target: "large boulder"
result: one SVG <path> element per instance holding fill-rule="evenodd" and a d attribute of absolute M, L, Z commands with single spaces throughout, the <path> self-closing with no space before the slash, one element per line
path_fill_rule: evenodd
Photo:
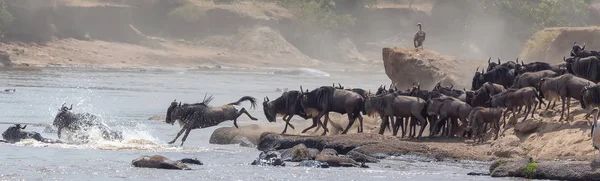
<path fill-rule="evenodd" d="M 459 86 L 466 87 L 470 84 L 468 76 L 473 74 L 465 74 L 465 72 L 460 73 L 455 71 L 462 70 L 469 70 L 464 67 L 457 64 L 464 62 L 450 56 L 445 56 L 433 51 L 409 48 L 384 48 L 382 54 L 386 74 L 398 88 L 405 88 L 410 86 L 415 82 L 419 82 L 422 89 L 431 89 L 439 81 L 446 85 L 451 83 L 457 87 Z M 464 81 L 459 83 L 458 80 Z M 474 69 L 469 71 L 474 71 Z"/>
<path fill-rule="evenodd" d="M 491 177 L 520 177 L 532 179 L 566 180 L 600 180 L 600 168 L 598 164 L 594 162 L 584 161 L 545 161 L 536 162 L 529 158 L 509 160 L 499 160 L 494 162 L 490 168 Z"/>

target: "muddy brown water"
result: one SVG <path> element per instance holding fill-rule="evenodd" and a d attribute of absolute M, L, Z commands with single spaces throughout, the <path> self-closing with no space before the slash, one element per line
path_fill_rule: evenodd
<path fill-rule="evenodd" d="M 372 92 L 381 84 L 390 84 L 384 72 L 360 72 L 322 71 L 311 69 L 232 69 L 210 70 L 170 69 L 106 69 L 84 68 L 46 68 L 40 71 L 0 71 L 0 88 L 14 88 L 17 92 L 0 94 L 0 130 L 4 130 L 13 123 L 29 123 L 27 130 L 39 131 L 43 136 L 56 139 L 57 135 L 48 128 L 62 103 L 73 104 L 73 112 L 87 112 L 97 115 L 112 128 L 124 131 L 124 141 L 108 141 L 92 136 L 90 142 L 83 144 L 46 144 L 30 140 L 25 140 L 15 144 L 0 143 L 0 180 L 200 180 L 312 180 L 316 179 L 341 180 L 489 180 L 494 178 L 467 176 L 468 172 L 476 171 L 483 172 L 489 168 L 487 164 L 475 162 L 428 162 L 408 156 L 386 159 L 376 164 L 370 164 L 371 168 L 334 168 L 322 169 L 293 167 L 297 163 L 288 163 L 286 167 L 263 167 L 248 165 L 260 154 L 256 149 L 230 145 L 215 145 L 207 143 L 211 134 L 218 127 L 232 126 L 232 122 L 228 121 L 214 127 L 192 131 L 184 147 L 167 144 L 180 128 L 160 121 L 147 120 L 153 115 L 165 113 L 168 106 L 173 99 L 189 102 L 201 101 L 205 93 L 215 95 L 212 106 L 232 102 L 247 94 L 260 100 L 258 108 L 249 112 L 259 119 L 258 124 L 269 124 L 264 118 L 261 104 L 263 96 L 269 96 L 272 100 L 281 94 L 275 88 L 299 89 L 300 83 L 306 90 L 337 82 L 348 87 L 371 88 Z M 160 154 L 174 160 L 186 157 L 197 158 L 204 162 L 203 166 L 191 166 L 194 170 L 182 171 L 137 168 L 131 167 L 131 161 L 140 155 Z M 256 123 L 243 116 L 238 120 L 241 125 Z M 243 103 L 242 107 L 249 107 L 249 103 Z"/>

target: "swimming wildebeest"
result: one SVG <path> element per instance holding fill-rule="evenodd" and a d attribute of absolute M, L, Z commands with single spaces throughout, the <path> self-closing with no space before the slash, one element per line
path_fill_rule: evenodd
<path fill-rule="evenodd" d="M 247 101 L 251 102 L 251 108 L 256 108 L 256 99 L 250 96 L 244 96 L 238 100 L 238 101 L 223 105 L 214 107 L 208 105 L 214 97 L 210 96 L 207 98 L 205 97 L 203 101 L 199 103 L 187 104 L 182 105 L 174 100 L 168 108 L 165 122 L 173 125 L 175 120 L 179 120 L 179 123 L 184 125 L 172 141 L 168 142 L 170 144 L 174 143 L 185 130 L 185 134 L 182 139 L 181 147 L 192 129 L 204 128 L 217 125 L 225 121 L 232 120 L 235 127 L 238 129 L 237 120 L 242 114 L 246 114 L 251 120 L 259 120 L 253 117 L 243 107 L 240 111 L 233 106 L 238 105 L 242 102 Z"/>
<path fill-rule="evenodd" d="M 149 155 L 144 155 L 132 161 L 132 165 L 135 167 L 151 168 L 166 169 L 190 170 L 191 170 L 188 166 L 183 163 L 187 163 L 200 165 L 204 165 L 199 160 L 195 159 L 186 158 L 176 161 L 169 160 L 169 159 L 163 156 L 159 155 L 147 156 Z"/>
<path fill-rule="evenodd" d="M 295 129 L 293 125 L 289 123 L 289 122 L 294 115 L 297 115 L 305 119 L 312 118 L 312 117 L 307 115 L 304 111 L 300 102 L 299 98 L 302 92 L 293 90 L 284 93 L 278 98 L 272 101 L 271 102 L 267 96 L 263 103 L 263 109 L 265 116 L 269 122 L 275 122 L 277 115 L 283 115 L 283 119 L 286 123 L 286 126 L 281 134 L 285 134 L 289 125 L 293 129 Z M 314 112 L 313 110 L 309 112 Z"/>
<path fill-rule="evenodd" d="M 335 112 L 348 115 L 349 123 L 345 130 L 341 133 L 345 135 L 358 117 L 360 124 L 357 131 L 361 134 L 363 126 L 363 119 L 361 113 L 364 109 L 364 100 L 362 96 L 355 92 L 347 90 L 338 89 L 328 86 L 323 86 L 308 92 L 302 92 L 301 99 L 301 104 L 305 111 L 308 109 L 314 109 L 320 112 L 314 120 L 312 125 L 301 132 L 303 133 L 317 126 L 317 124 L 321 124 L 324 129 L 323 136 L 328 131 L 327 126 L 327 120 L 321 123 L 321 118 L 330 112 Z"/>
<path fill-rule="evenodd" d="M 536 109 L 538 104 L 543 102 L 542 98 L 538 94 L 536 89 L 532 87 L 524 87 L 526 88 L 514 89 L 510 89 L 506 91 L 491 97 L 490 103 L 490 107 L 496 108 L 497 107 L 503 107 L 508 109 L 504 114 L 505 115 L 507 114 L 508 110 L 512 111 L 514 120 L 516 118 L 516 109 L 521 106 L 526 106 L 525 116 L 523 119 L 523 121 L 527 119 L 529 113 L 531 113 L 532 118 L 534 118 L 534 113 Z"/>
<path fill-rule="evenodd" d="M 600 71 L 599 73 L 600 65 L 600 60 L 598 57 L 594 56 L 590 56 L 588 57 L 583 58 L 577 57 L 571 57 L 567 59 L 566 60 L 563 56 L 563 59 L 566 63 L 567 71 L 570 73 L 583 78 L 589 80 L 593 82 L 599 82 L 600 80 Z"/>
<path fill-rule="evenodd" d="M 406 96 L 399 95 L 395 93 L 389 93 L 384 95 L 372 96 L 368 97 L 364 104 L 368 114 L 370 115 L 377 114 L 381 117 L 382 121 L 380 128 L 379 134 L 383 134 L 385 129 L 388 125 L 390 121 L 390 118 L 396 117 L 396 120 L 393 126 L 393 136 L 397 135 L 398 129 L 402 126 L 402 138 L 405 134 L 404 123 L 400 120 L 405 117 L 415 117 L 421 124 L 421 129 L 418 137 L 421 137 L 423 131 L 427 124 L 427 122 L 423 114 L 423 111 L 426 107 L 427 102 L 422 99 L 416 97 Z"/>
<path fill-rule="evenodd" d="M 500 119 L 502 115 L 502 108 L 494 108 L 474 107 L 468 116 L 469 124 L 467 130 L 471 130 L 475 136 L 475 143 L 483 143 L 483 138 L 486 132 L 485 131 L 486 124 L 492 124 L 492 126 L 496 131 L 494 139 L 495 140 L 498 138 L 500 126 Z M 479 142 L 478 140 L 479 137 Z"/>
<path fill-rule="evenodd" d="M 514 79 L 514 70 L 512 70 L 506 67 L 500 66 L 499 67 L 487 72 L 478 72 L 478 67 L 472 81 L 472 85 L 471 90 L 476 90 L 480 88 L 485 82 L 495 83 L 503 86 L 506 88 L 512 86 Z"/>
<path fill-rule="evenodd" d="M 445 98 L 436 98 L 428 100 L 427 107 L 427 111 L 430 115 L 434 114 L 439 115 L 439 119 L 435 122 L 434 127 L 435 128 L 441 127 L 441 124 L 450 118 L 449 126 L 447 127 L 448 131 L 446 132 L 448 137 L 453 137 L 456 131 L 458 124 L 457 120 L 460 120 L 462 127 L 465 128 L 468 123 L 467 117 L 471 111 L 472 107 L 466 103 L 450 96 Z M 439 131 L 434 130 L 435 134 Z M 434 135 L 432 132 L 429 137 Z"/>
<path fill-rule="evenodd" d="M 11 143 L 15 143 L 20 141 L 24 139 L 33 139 L 41 142 L 48 143 L 62 143 L 62 142 L 58 140 L 54 140 L 42 137 L 40 133 L 35 132 L 31 131 L 24 131 L 24 129 L 28 126 L 26 125 L 21 127 L 20 123 L 15 125 L 11 126 L 6 130 L 2 133 L 2 137 L 6 142 Z"/>
<path fill-rule="evenodd" d="M 540 95 L 549 101 L 554 101 L 554 106 L 557 99 L 560 98 L 562 102 L 561 116 L 559 120 L 560 122 L 564 116 L 565 108 L 565 104 L 567 104 L 567 122 L 570 114 L 570 97 L 580 101 L 583 88 L 587 85 L 591 85 L 596 84 L 590 81 L 580 77 L 575 76 L 571 74 L 566 74 L 557 77 L 551 78 L 543 78 L 540 83 Z M 550 104 L 548 102 L 547 109 L 548 109 Z"/>
<path fill-rule="evenodd" d="M 53 126 L 57 127 L 58 137 L 61 138 L 61 133 L 64 128 L 72 132 L 83 131 L 88 131 L 95 128 L 102 132 L 102 138 L 109 140 L 122 140 L 122 132 L 120 131 L 113 130 L 103 123 L 94 115 L 87 113 L 71 113 L 72 107 L 66 107 L 65 104 L 62 105 L 53 122 Z"/>

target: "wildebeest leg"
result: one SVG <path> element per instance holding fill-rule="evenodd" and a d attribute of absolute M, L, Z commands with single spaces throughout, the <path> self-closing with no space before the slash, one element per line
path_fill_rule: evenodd
<path fill-rule="evenodd" d="M 563 97 L 561 96 L 562 105 L 561 114 L 561 118 L 560 116 L 559 121 L 563 121 L 562 120 L 564 116 L 565 104 L 565 97 Z"/>
<path fill-rule="evenodd" d="M 546 104 L 546 109 L 544 110 L 548 110 L 550 107 L 551 102 L 552 104 L 552 100 L 549 100 L 547 106 Z"/>
<path fill-rule="evenodd" d="M 286 123 L 285 127 L 282 133 L 280 134 L 285 134 L 287 130 L 288 126 L 289 124 L 291 128 L 292 127 L 292 129 L 294 129 L 292 125 L 290 124 L 289 123 L 290 120 L 293 115 L 291 116 L 286 115 L 284 116 L 283 119 Z M 287 120 L 286 117 L 286 116 L 287 116 Z"/>
<path fill-rule="evenodd" d="M 187 129 L 185 132 L 184 137 L 183 135 L 182 141 L 180 146 L 184 146 L 183 145 L 189 134 L 192 129 Z"/>
<path fill-rule="evenodd" d="M 418 138 L 420 138 L 421 137 L 423 132 L 427 125 L 428 124 L 426 119 L 422 117 L 420 113 L 418 111 L 417 113 L 413 113 L 413 117 L 417 119 L 421 124 L 421 128 L 417 137 Z"/>
<path fill-rule="evenodd" d="M 529 101 L 526 105 L 525 112 L 525 117 L 524 117 L 522 122 L 524 122 L 527 118 L 531 110 L 531 104 Z"/>
<path fill-rule="evenodd" d="M 492 125 L 494 128 L 496 132 L 496 134 L 494 140 L 497 140 L 499 135 L 499 131 L 500 127 L 499 122 L 499 118 L 498 120 L 494 120 L 494 124 L 493 122 Z"/>
<path fill-rule="evenodd" d="M 286 123 L 286 127 L 288 126 L 292 128 L 293 129 L 295 129 L 295 127 L 290 123 L 289 122 L 292 118 L 294 115 L 292 114 L 293 115 L 284 115 L 283 119 Z M 287 118 L 285 117 L 287 116 Z M 287 119 L 287 121 L 285 120 Z"/>
<path fill-rule="evenodd" d="M 309 130 L 315 127 L 317 127 L 317 123 L 318 125 L 319 119 L 318 121 L 319 116 L 315 117 L 313 119 L 313 124 L 307 128 L 302 131 L 301 133 L 305 133 Z"/>
<path fill-rule="evenodd" d="M 399 117 L 396 117 L 395 126 L 394 124 L 396 134 L 393 136 L 396 136 L 398 131 L 399 131 L 399 128 L 402 128 L 402 138 L 404 137 L 406 132 L 404 127 L 404 122 L 403 118 Z"/>
<path fill-rule="evenodd" d="M 443 132 L 442 128 L 444 125 L 442 124 L 445 124 L 447 118 L 445 117 L 439 116 L 437 120 L 436 119 L 434 126 L 433 124 L 434 130 L 435 131 L 429 134 L 432 135 L 438 135 L 440 132 L 441 131 L 443 136 Z"/>
<path fill-rule="evenodd" d="M 59 127 L 57 131 L 58 133 L 58 137 L 60 140 L 61 137 L 62 127 Z"/>
<path fill-rule="evenodd" d="M 242 108 L 239 112 L 238 114 L 240 114 L 236 117 L 239 117 L 241 114 L 242 113 L 246 114 L 250 119 L 255 121 L 258 120 L 258 119 L 250 115 L 245 108 Z"/>
<path fill-rule="evenodd" d="M 347 115 L 348 113 L 348 116 L 349 122 L 347 126 L 343 132 L 341 133 L 343 134 L 347 134 L 347 132 L 353 124 L 355 120 L 356 119 L 352 119 L 355 117 L 352 116 L 350 111 L 348 111 Z"/>
<path fill-rule="evenodd" d="M 536 110 L 537 110 L 539 104 L 541 108 L 541 103 L 539 103 L 536 101 L 533 102 L 534 106 L 532 108 L 531 115 L 532 119 L 535 119 L 535 115 L 534 115 Z"/>
<path fill-rule="evenodd" d="M 570 101 L 571 103 L 570 98 L 567 98 L 567 114 L 566 121 L 569 122 L 570 116 Z"/>
<path fill-rule="evenodd" d="M 187 128 L 184 126 L 172 141 L 168 142 L 168 144 L 172 144 L 180 137 L 178 136 L 182 136 L 180 135 L 183 134 L 183 133 Z"/>
<path fill-rule="evenodd" d="M 381 121 L 382 119 L 380 127 L 379 134 L 383 135 L 385 131 L 385 128 L 388 127 L 389 123 L 389 117 L 387 116 L 380 115 Z"/>
<path fill-rule="evenodd" d="M 361 114 L 360 113 L 360 112 L 354 114 L 358 116 L 355 116 L 359 119 L 360 127 L 360 133 L 364 132 L 363 131 L 363 118 Z M 393 117 L 389 118 L 392 119 L 393 119 Z"/>
<path fill-rule="evenodd" d="M 556 103 L 557 100 L 554 100 L 553 104 L 552 109 L 555 109 Z"/>

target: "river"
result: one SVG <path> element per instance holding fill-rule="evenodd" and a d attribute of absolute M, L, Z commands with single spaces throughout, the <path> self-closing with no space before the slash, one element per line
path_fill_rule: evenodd
<path fill-rule="evenodd" d="M 305 90 L 336 82 L 348 87 L 371 88 L 372 92 L 381 84 L 390 84 L 383 71 L 371 72 L 322 71 L 310 69 L 230 69 L 212 70 L 166 69 L 46 68 L 39 71 L 0 71 L 0 88 L 14 88 L 17 92 L 0 94 L 0 130 L 4 130 L 13 123 L 28 123 L 27 130 L 40 132 L 43 136 L 56 139 L 57 134 L 44 130 L 52 122 L 62 103 L 73 104 L 73 112 L 88 112 L 98 116 L 111 127 L 124 131 L 124 141 L 108 141 L 94 138 L 88 144 L 46 144 L 30 140 L 12 144 L 0 143 L 0 180 L 209 180 L 396 180 L 490 180 L 494 178 L 466 176 L 468 172 L 477 171 L 482 172 L 488 169 L 487 164 L 472 162 L 421 162 L 409 157 L 385 159 L 381 163 L 370 164 L 371 168 L 333 168 L 323 169 L 292 167 L 297 163 L 288 163 L 288 167 L 264 167 L 248 165 L 260 154 L 256 149 L 230 145 L 214 145 L 208 143 L 210 135 L 216 128 L 233 126 L 230 120 L 217 126 L 193 131 L 183 147 L 166 144 L 175 136 L 180 127 L 147 119 L 153 115 L 164 114 L 171 101 L 194 102 L 201 101 L 206 93 L 215 97 L 210 105 L 219 105 L 232 102 L 246 95 L 254 96 L 262 102 L 264 95 L 274 99 L 280 95 L 276 88 L 298 89 L 301 84 Z M 174 160 L 186 157 L 198 158 L 205 163 L 201 166 L 190 165 L 194 170 L 183 171 L 137 168 L 131 167 L 131 161 L 140 155 L 160 154 Z M 260 103 L 256 110 L 249 110 L 251 115 L 259 118 L 258 124 L 267 124 Z M 256 123 L 243 116 L 237 121 L 242 125 Z M 249 103 L 242 103 L 245 108 Z"/>

